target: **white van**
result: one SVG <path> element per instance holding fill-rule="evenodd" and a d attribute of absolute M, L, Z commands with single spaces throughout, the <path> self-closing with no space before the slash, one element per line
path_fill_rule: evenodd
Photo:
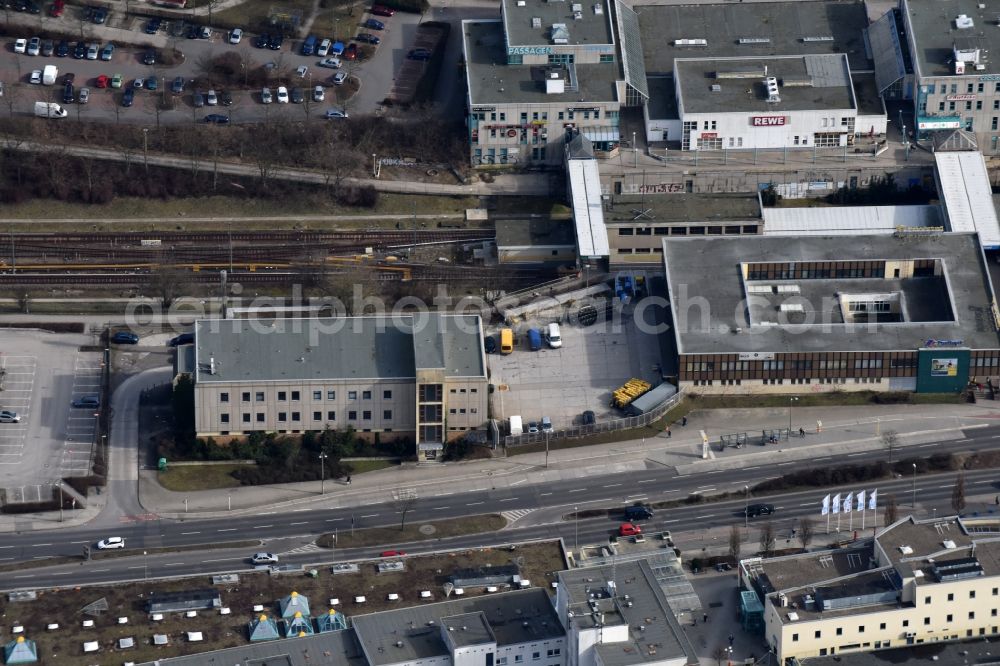
<path fill-rule="evenodd" d="M 560 328 L 557 323 L 548 324 L 546 338 L 551 349 L 560 348 L 562 344 Z"/>
<path fill-rule="evenodd" d="M 510 435 L 514 436 L 523 434 L 523 429 L 521 416 L 517 415 L 513 415 L 509 417 Z"/>

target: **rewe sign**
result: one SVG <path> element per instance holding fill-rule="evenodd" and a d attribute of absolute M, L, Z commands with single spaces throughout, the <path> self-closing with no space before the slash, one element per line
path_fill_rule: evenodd
<path fill-rule="evenodd" d="M 754 116 L 750 118 L 752 126 L 758 127 L 779 126 L 784 126 L 786 123 L 786 116 Z"/>

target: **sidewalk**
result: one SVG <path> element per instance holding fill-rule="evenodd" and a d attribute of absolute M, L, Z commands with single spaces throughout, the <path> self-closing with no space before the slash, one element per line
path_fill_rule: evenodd
<path fill-rule="evenodd" d="M 557 481 L 632 470 L 640 465 L 653 464 L 676 469 L 681 476 L 717 470 L 769 465 L 881 449 L 883 444 L 874 431 L 896 430 L 899 435 L 898 456 L 912 455 L 908 448 L 934 441 L 962 439 L 962 428 L 983 427 L 1000 419 L 1000 406 L 960 405 L 902 405 L 885 407 L 796 408 L 793 413 L 794 428 L 806 427 L 808 436 L 768 446 L 752 445 L 718 451 L 718 434 L 787 426 L 788 409 L 710 410 L 691 413 L 686 427 L 675 424 L 670 439 L 664 434 L 654 438 L 550 451 L 547 469 L 544 452 L 440 465 L 410 465 L 356 475 L 350 486 L 336 480 L 326 480 L 326 495 L 320 495 L 320 482 L 177 493 L 165 490 L 155 480 L 155 470 L 140 471 L 140 502 L 147 512 L 174 519 L 214 517 L 253 512 L 265 507 L 274 510 L 359 507 L 391 501 L 394 490 L 411 490 L 421 497 L 546 484 Z M 714 444 L 709 459 L 701 459 L 702 447 L 699 431 L 704 429 Z M 823 422 L 822 433 L 814 432 L 817 419 Z"/>

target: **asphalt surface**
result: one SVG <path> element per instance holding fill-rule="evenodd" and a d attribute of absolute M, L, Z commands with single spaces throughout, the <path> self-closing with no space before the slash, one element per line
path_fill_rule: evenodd
<path fill-rule="evenodd" d="M 583 485 L 579 479 L 522 488 L 487 489 L 461 495 L 418 499 L 406 515 L 408 524 L 502 511 L 520 519 L 501 532 L 406 544 L 388 544 L 368 548 L 321 551 L 311 543 L 322 533 L 398 524 L 400 518 L 392 502 L 363 505 L 351 509 L 268 511 L 222 519 L 169 521 L 153 516 L 99 532 L 92 527 L 45 533 L 9 534 L 0 548 L 0 565 L 59 556 L 78 558 L 73 564 L 26 569 L 2 575 L 9 588 L 120 581 L 142 577 L 159 577 L 247 570 L 249 553 L 261 549 L 280 554 L 283 563 L 299 564 L 372 558 L 385 548 L 401 547 L 411 554 L 443 549 L 493 545 L 561 536 L 568 544 L 605 542 L 621 521 L 620 516 L 566 520 L 576 506 L 580 511 L 683 498 L 693 493 L 742 492 L 744 486 L 777 474 L 816 464 L 858 463 L 885 458 L 885 451 L 873 451 L 842 460 L 818 458 L 802 464 L 789 463 L 761 470 L 719 470 L 695 476 L 677 476 L 674 470 L 654 465 L 631 472 L 592 477 Z M 954 472 L 866 484 L 767 496 L 766 501 L 776 506 L 773 522 L 789 529 L 797 517 L 809 514 L 819 519 L 819 504 L 826 493 L 878 487 L 882 498 L 894 494 L 905 516 L 914 487 L 921 513 L 933 508 L 943 515 L 949 514 Z M 745 497 L 733 501 L 687 505 L 659 512 L 646 526 L 646 531 L 699 532 L 745 522 L 742 513 Z M 963 439 L 901 448 L 897 456 L 992 449 L 1000 435 L 1000 426 L 966 430 Z M 84 562 L 82 548 L 110 535 L 125 537 L 128 553 L 138 557 L 104 557 Z M 968 496 L 996 493 L 994 469 L 967 473 L 966 480 Z M 224 543 L 260 539 L 260 548 L 224 549 Z M 144 549 L 202 547 L 175 553 L 143 555 Z M 683 550 L 683 539 L 675 539 Z"/>

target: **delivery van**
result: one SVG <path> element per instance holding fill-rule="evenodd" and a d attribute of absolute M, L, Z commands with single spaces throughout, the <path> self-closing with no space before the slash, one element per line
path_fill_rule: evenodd
<path fill-rule="evenodd" d="M 509 417 L 510 435 L 519 435 L 523 434 L 523 429 L 522 420 L 520 415 L 513 415 Z"/>
<path fill-rule="evenodd" d="M 54 85 L 58 76 L 58 68 L 54 65 L 46 65 L 43 70 L 43 74 L 42 81 L 43 85 Z"/>
<path fill-rule="evenodd" d="M 500 350 L 501 354 L 508 354 L 512 353 L 514 347 L 513 338 L 513 331 L 508 328 L 500 329 Z"/>
<path fill-rule="evenodd" d="M 546 335 L 549 346 L 554 349 L 562 346 L 560 326 L 556 323 L 550 323 L 547 328 L 547 335 Z"/>
<path fill-rule="evenodd" d="M 47 118 L 63 118 L 67 116 L 67 111 L 60 105 L 56 103 L 43 102 L 39 101 L 35 103 L 34 110 L 34 114 L 36 117 Z"/>
<path fill-rule="evenodd" d="M 527 336 L 529 347 L 531 351 L 537 351 L 541 349 L 542 344 L 541 335 L 538 329 L 533 328 L 528 330 L 528 334 Z"/>

